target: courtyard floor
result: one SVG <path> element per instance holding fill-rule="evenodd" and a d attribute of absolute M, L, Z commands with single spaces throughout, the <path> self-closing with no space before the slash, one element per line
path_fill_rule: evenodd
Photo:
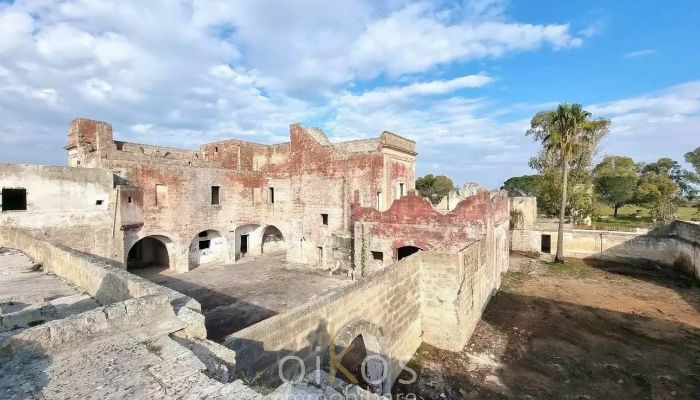
<path fill-rule="evenodd" d="M 512 254 L 510 271 L 505 275 L 501 289 L 490 302 L 470 341 L 461 352 L 452 353 L 423 344 L 409 365 L 416 370 L 418 377 L 414 384 L 395 384 L 395 393 L 412 393 L 428 399 L 700 399 L 700 283 L 680 273 L 653 265 L 588 264 L 574 259 L 561 266 Z M 405 371 L 401 378 L 411 378 Z"/>
<path fill-rule="evenodd" d="M 222 341 L 226 336 L 274 315 L 310 301 L 351 283 L 351 280 L 342 276 L 332 275 L 307 265 L 286 262 L 284 252 L 280 252 L 248 258 L 234 264 L 215 264 L 205 265 L 183 274 L 176 274 L 167 269 L 159 268 L 134 269 L 130 271 L 140 276 L 189 296 L 200 302 L 205 316 L 208 335 L 211 340 Z"/>

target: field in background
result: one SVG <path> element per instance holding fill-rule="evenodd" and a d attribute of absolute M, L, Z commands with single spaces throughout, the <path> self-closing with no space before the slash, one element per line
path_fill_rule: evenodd
<path fill-rule="evenodd" d="M 594 220 L 594 225 L 608 227 L 650 227 L 654 225 L 650 215 L 649 209 L 643 207 L 628 205 L 621 207 L 618 211 L 618 218 L 613 218 L 614 210 L 609 206 L 600 204 L 597 208 L 597 213 L 598 217 Z M 700 218 L 697 207 L 679 207 L 677 218 L 683 220 L 691 220 Z M 642 210 L 642 218 L 636 218 L 636 210 Z"/>

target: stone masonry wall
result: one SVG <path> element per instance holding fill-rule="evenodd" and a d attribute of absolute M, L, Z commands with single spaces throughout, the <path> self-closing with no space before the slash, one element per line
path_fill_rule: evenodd
<path fill-rule="evenodd" d="M 322 360 L 321 368 L 328 368 L 328 346 L 332 341 L 338 354 L 359 335 L 363 336 L 369 351 L 382 356 L 388 363 L 389 369 L 383 389 L 387 391 L 422 341 L 452 351 L 460 350 L 467 342 L 491 295 L 500 286 L 500 274 L 507 269 L 507 245 L 503 247 L 506 252 L 497 256 L 489 253 L 495 251 L 485 239 L 474 243 L 459 253 L 421 252 L 408 257 L 373 275 L 352 285 L 289 311 L 272 317 L 228 336 L 224 344 L 237 352 L 237 368 L 249 376 L 261 375 L 263 380 L 273 385 L 277 383 L 279 363 L 285 356 L 295 356 L 303 359 L 307 370 L 317 368 L 317 356 Z M 295 362 L 284 363 L 285 377 L 292 377 L 300 373 Z M 507 224 L 488 240 L 495 242 L 496 237 L 506 238 Z"/>
<path fill-rule="evenodd" d="M 46 238 L 76 249 L 109 258 L 121 260 L 122 254 L 119 235 L 114 235 L 115 192 L 113 188 L 113 176 L 110 170 L 13 164 L 0 164 L 0 188 L 21 188 L 26 189 L 27 210 L 21 211 L 0 210 L 0 225 L 26 228 Z"/>

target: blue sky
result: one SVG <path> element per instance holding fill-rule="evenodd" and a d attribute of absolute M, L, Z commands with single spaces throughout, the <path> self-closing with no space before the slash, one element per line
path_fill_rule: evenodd
<path fill-rule="evenodd" d="M 198 1 L 31 0 L 0 3 L 0 161 L 63 165 L 67 123 L 77 115 L 112 122 L 116 139 L 197 149 L 200 143 L 234 137 L 267 143 L 288 141 L 288 126 L 295 122 L 321 127 L 333 141 L 376 136 L 386 129 L 418 141 L 418 174 L 447 174 L 458 184 L 471 180 L 493 188 L 509 177 L 530 172 L 526 162 L 538 147 L 523 135 L 532 114 L 562 102 L 580 102 L 595 115 L 611 118 L 614 125 L 600 155 L 623 154 L 644 162 L 667 156 L 682 161 L 682 155 L 700 145 L 700 5 L 694 1 L 520 1 L 486 0 L 430 2 L 345 0 L 342 4 L 319 0 L 289 2 L 280 0 Z"/>

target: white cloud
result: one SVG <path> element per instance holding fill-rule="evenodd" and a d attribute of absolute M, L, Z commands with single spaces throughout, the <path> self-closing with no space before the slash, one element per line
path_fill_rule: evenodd
<path fill-rule="evenodd" d="M 657 51 L 653 49 L 640 49 L 642 50 L 637 50 L 628 52 L 622 55 L 626 58 L 639 58 L 654 55 Z"/>

